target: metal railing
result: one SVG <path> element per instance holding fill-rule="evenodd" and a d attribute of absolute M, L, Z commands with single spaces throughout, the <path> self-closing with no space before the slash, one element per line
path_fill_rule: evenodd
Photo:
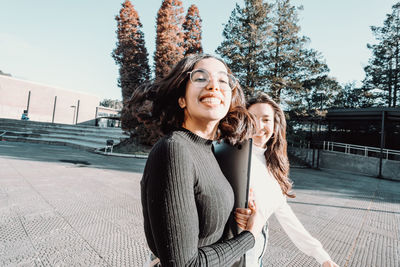
<path fill-rule="evenodd" d="M 323 150 L 330 151 L 342 152 L 348 154 L 355 154 L 362 155 L 366 157 L 380 157 L 381 149 L 377 147 L 362 146 L 350 144 L 336 142 L 324 141 L 323 144 Z M 400 151 L 398 150 L 383 149 L 383 154 L 385 159 L 397 160 L 400 161 Z"/>

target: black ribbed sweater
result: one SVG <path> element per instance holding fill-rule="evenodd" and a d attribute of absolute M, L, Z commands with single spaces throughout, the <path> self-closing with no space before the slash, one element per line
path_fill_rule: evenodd
<path fill-rule="evenodd" d="M 148 158 L 141 182 L 141 195 L 146 238 L 151 251 L 161 259 L 161 266 L 229 266 L 239 257 L 254 246 L 254 236 L 246 230 L 233 239 L 222 241 L 223 231 L 233 207 L 234 197 L 232 189 L 221 171 L 212 151 L 212 141 L 204 139 L 185 129 L 181 129 L 173 132 L 163 138 L 155 144 Z"/>

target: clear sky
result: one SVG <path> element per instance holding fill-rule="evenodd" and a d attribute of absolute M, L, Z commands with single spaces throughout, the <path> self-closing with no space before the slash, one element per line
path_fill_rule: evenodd
<path fill-rule="evenodd" d="M 95 94 L 102 98 L 121 99 L 121 91 L 117 85 L 118 69 L 110 55 L 116 44 L 116 23 L 114 18 L 118 13 L 124 0 L 0 0 L 0 70 L 14 77 L 59 87 L 64 89 Z M 375 42 L 369 26 L 381 26 L 387 13 L 391 13 L 391 6 L 398 1 L 392 0 L 291 0 L 297 6 L 303 4 L 304 10 L 299 12 L 300 24 L 303 34 L 311 38 L 310 47 L 321 52 L 331 70 L 330 75 L 342 83 L 353 81 L 360 82 L 364 77 L 363 67 L 367 64 L 370 54 L 365 44 Z M 185 11 L 192 4 L 197 4 L 203 21 L 203 49 L 212 55 L 222 40 L 223 23 L 227 23 L 236 1 L 224 0 L 183 0 Z M 162 0 L 130 0 L 140 15 L 151 65 L 154 53 L 155 41 L 155 26 L 156 14 L 161 4 Z M 243 0 L 237 2 L 242 5 Z"/>

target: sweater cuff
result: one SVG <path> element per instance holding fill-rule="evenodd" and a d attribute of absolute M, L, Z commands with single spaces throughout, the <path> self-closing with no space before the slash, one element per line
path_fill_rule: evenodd
<path fill-rule="evenodd" d="M 318 261 L 318 263 L 322 265 L 325 261 L 331 260 L 331 259 L 329 255 L 323 248 L 318 248 L 320 249 L 316 249 L 318 250 L 314 252 L 312 256 Z"/>
<path fill-rule="evenodd" d="M 255 238 L 254 236 L 250 231 L 246 230 L 244 231 L 242 231 L 238 236 L 239 240 L 240 240 L 246 243 L 246 248 L 250 249 L 254 247 L 255 243 Z"/>

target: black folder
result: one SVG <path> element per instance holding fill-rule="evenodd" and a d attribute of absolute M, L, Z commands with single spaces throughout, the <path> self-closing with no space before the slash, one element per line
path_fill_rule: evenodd
<path fill-rule="evenodd" d="M 214 142 L 213 147 L 213 151 L 216 158 L 223 173 L 233 188 L 235 199 L 234 209 L 237 208 L 248 208 L 248 203 L 250 180 L 250 170 L 252 147 L 252 138 L 242 143 L 233 146 L 223 141 L 220 143 Z M 240 231 L 234 220 L 230 227 L 234 236 Z"/>

